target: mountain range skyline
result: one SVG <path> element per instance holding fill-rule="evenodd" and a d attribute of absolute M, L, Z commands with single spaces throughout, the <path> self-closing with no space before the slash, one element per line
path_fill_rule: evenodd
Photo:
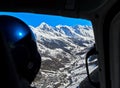
<path fill-rule="evenodd" d="M 86 36 L 87 37 L 88 36 L 94 38 L 94 35 L 92 26 L 84 25 L 85 26 L 81 25 L 77 25 L 73 26 L 64 25 L 58 24 L 60 25 L 52 26 L 50 25 L 45 22 L 43 22 L 38 25 L 40 26 L 35 27 L 31 25 L 28 25 L 31 27 L 29 28 L 38 29 L 50 31 L 54 32 L 53 31 L 58 33 L 61 34 L 66 35 L 70 37 L 70 36 L 73 37 L 78 36 L 79 37 Z M 80 36 L 81 35 L 83 36 Z"/>

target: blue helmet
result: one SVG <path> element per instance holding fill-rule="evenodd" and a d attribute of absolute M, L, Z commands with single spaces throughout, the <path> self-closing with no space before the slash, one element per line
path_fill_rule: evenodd
<path fill-rule="evenodd" d="M 38 52 L 35 38 L 33 33 L 29 27 L 21 20 L 17 18 L 12 16 L 2 15 L 0 17 L 0 30 L 4 36 L 7 42 L 7 44 L 9 48 L 12 55 L 13 60 L 15 63 L 16 69 L 19 76 L 20 77 L 26 79 L 30 84 L 33 81 L 40 68 L 41 62 L 41 58 L 39 53 Z"/>

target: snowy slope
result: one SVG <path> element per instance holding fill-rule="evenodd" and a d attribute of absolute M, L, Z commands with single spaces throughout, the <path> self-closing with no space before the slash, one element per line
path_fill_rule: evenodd
<path fill-rule="evenodd" d="M 74 27 L 65 25 L 59 25 L 55 27 L 53 27 L 43 22 L 37 27 L 30 26 L 30 27 L 35 34 L 37 42 L 38 49 L 42 57 L 42 65 L 39 73 L 34 83 L 33 84 L 39 88 L 76 88 L 79 84 L 86 76 L 85 65 L 84 60 L 86 52 L 87 52 L 94 43 L 94 39 L 93 30 L 91 26 L 84 26 L 78 25 Z"/>

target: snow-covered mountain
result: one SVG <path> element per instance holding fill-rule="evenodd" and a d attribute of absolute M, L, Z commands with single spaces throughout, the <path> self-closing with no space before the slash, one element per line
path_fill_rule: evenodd
<path fill-rule="evenodd" d="M 42 63 L 40 71 L 35 80 L 36 81 L 32 83 L 35 85 L 39 88 L 76 88 L 79 84 L 86 76 L 85 65 L 84 60 L 86 52 L 92 47 L 94 43 L 94 39 L 93 30 L 91 26 L 85 26 L 77 25 L 73 27 L 72 26 L 62 25 L 57 25 L 56 27 L 52 27 L 44 22 L 37 27 L 30 26 L 36 37 L 38 49 L 39 53 L 40 52 L 42 59 Z M 92 69 L 92 66 L 91 67 Z"/>

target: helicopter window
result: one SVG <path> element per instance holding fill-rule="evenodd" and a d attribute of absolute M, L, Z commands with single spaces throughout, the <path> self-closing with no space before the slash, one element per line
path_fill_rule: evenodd
<path fill-rule="evenodd" d="M 80 83 L 87 75 L 86 73 L 85 60 L 86 53 L 92 48 L 95 43 L 93 29 L 91 21 L 83 19 L 74 18 L 70 18 L 58 16 L 48 15 L 39 14 L 27 13 L 22 13 L 4 12 L 0 12 L 0 15 L 11 15 L 21 19 L 22 20 L 28 25 L 34 33 L 35 35 L 38 48 L 38 50 L 42 58 L 42 61 L 41 68 L 37 76 L 32 84 L 32 86 L 36 86 L 38 88 L 76 88 Z M 94 71 L 93 70 L 96 66 L 95 61 L 96 63 L 96 56 L 95 56 L 88 58 L 89 68 L 90 72 Z M 20 36 L 24 35 L 20 32 L 17 34 Z"/>

